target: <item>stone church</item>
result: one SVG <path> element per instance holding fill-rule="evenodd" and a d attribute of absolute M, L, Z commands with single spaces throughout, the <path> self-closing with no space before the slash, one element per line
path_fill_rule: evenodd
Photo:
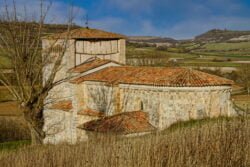
<path fill-rule="evenodd" d="M 224 78 L 198 71 L 186 68 L 152 67 L 139 67 L 126 65 L 126 44 L 125 42 L 126 38 L 122 35 L 89 28 L 82 28 L 71 31 L 67 43 L 67 49 L 64 55 L 62 66 L 55 79 L 58 80 L 66 77 L 71 78 L 67 81 L 62 83 L 51 90 L 48 96 L 44 112 L 44 129 L 46 136 L 43 143 L 50 143 L 54 144 L 62 142 L 74 143 L 88 139 L 90 132 L 99 133 L 110 132 L 128 136 L 128 135 L 149 133 L 154 130 L 162 130 L 179 121 L 185 121 L 191 119 L 199 119 L 207 117 L 230 116 L 235 114 L 230 98 L 232 81 Z M 51 44 L 55 42 L 53 38 L 47 37 L 42 40 L 43 49 L 49 48 Z M 60 45 L 66 33 L 55 34 L 60 37 L 56 42 Z M 51 67 L 49 66 L 44 69 L 44 79 L 45 79 Z"/>

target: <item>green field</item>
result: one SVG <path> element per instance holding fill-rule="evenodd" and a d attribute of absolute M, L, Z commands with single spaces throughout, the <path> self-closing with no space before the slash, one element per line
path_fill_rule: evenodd
<path fill-rule="evenodd" d="M 204 49 L 212 51 L 220 51 L 235 50 L 248 50 L 249 52 L 250 48 L 250 42 L 241 42 L 237 43 L 210 43 L 205 45 L 204 48 Z"/>
<path fill-rule="evenodd" d="M 180 66 L 194 66 L 217 67 L 237 67 L 241 66 L 241 63 L 250 63 L 250 42 L 228 43 L 214 43 L 202 44 L 191 42 L 187 43 L 182 43 L 178 45 L 173 47 L 169 47 L 165 49 L 158 49 L 154 47 L 143 47 L 137 48 L 133 46 L 127 46 L 127 58 L 129 63 L 131 59 L 146 59 L 146 58 L 150 59 L 154 58 L 155 59 L 160 59 L 164 62 L 169 60 L 173 60 L 177 61 Z M 165 65 L 167 64 L 161 63 L 156 63 L 155 65 Z M 133 65 L 138 65 L 136 64 L 130 64 Z"/>
<path fill-rule="evenodd" d="M 30 144 L 30 140 L 21 140 L 17 141 L 13 141 L 0 143 L 0 152 L 12 151 L 22 147 Z"/>

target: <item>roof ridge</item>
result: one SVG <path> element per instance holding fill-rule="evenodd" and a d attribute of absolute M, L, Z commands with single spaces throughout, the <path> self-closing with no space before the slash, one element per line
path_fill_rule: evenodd
<path fill-rule="evenodd" d="M 137 133 L 144 132 L 148 132 L 156 129 L 155 128 L 152 124 L 150 124 L 148 119 L 145 119 L 145 116 L 149 114 L 148 113 L 141 111 L 133 111 L 129 112 L 124 112 L 114 115 L 105 117 L 97 120 L 93 120 L 85 123 L 78 128 L 82 128 L 86 130 L 100 132 L 108 132 L 122 134 Z"/>
<path fill-rule="evenodd" d="M 167 86 L 174 87 L 172 86 L 183 87 L 192 87 L 211 86 L 228 85 L 232 85 L 233 81 L 225 78 L 210 74 L 196 70 L 184 68 L 167 68 L 159 67 L 161 68 L 149 67 L 145 67 L 123 66 L 114 66 L 110 67 L 107 67 L 94 73 L 87 75 L 82 78 L 82 81 L 86 80 L 87 81 L 93 81 L 106 82 L 112 84 L 134 84 L 160 86 Z"/>
<path fill-rule="evenodd" d="M 127 37 L 125 36 L 114 32 L 110 32 L 103 30 L 91 28 L 81 27 L 80 28 L 74 29 L 60 33 L 57 33 L 46 36 L 45 38 L 63 38 L 67 36 L 68 37 L 71 39 L 124 39 Z"/>

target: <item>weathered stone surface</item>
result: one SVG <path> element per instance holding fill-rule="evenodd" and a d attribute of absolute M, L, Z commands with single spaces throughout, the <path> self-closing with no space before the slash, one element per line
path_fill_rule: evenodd
<path fill-rule="evenodd" d="M 207 117 L 217 117 L 221 115 L 228 116 L 235 114 L 231 105 L 230 96 L 231 88 L 227 86 L 199 87 L 181 87 L 177 88 L 171 87 L 158 87 L 150 86 L 128 85 L 124 85 L 122 84 L 117 87 L 112 87 L 104 86 L 103 83 L 93 82 L 84 83 L 86 88 L 81 92 L 87 92 L 92 94 L 87 96 L 86 102 L 86 107 L 95 109 L 98 109 L 97 105 L 102 106 L 109 106 L 109 111 L 106 111 L 111 115 L 116 112 L 115 108 L 119 105 L 119 112 L 124 112 L 142 110 L 149 113 L 150 122 L 156 127 L 160 129 L 163 129 L 169 126 L 174 122 L 192 119 L 199 119 Z M 105 96 L 109 96 L 107 97 L 116 96 L 112 99 L 108 99 L 104 102 Z M 120 94 L 116 94 L 118 90 Z"/>
<path fill-rule="evenodd" d="M 231 104 L 230 99 L 230 94 L 231 88 L 226 86 L 204 87 L 183 87 L 179 88 L 167 87 L 135 86 L 130 85 L 127 93 L 129 97 L 127 102 L 125 103 L 127 112 L 138 109 L 138 101 L 143 104 L 143 110 L 149 113 L 151 123 L 160 129 L 164 129 L 173 123 L 177 121 L 193 119 L 198 119 L 206 117 L 216 117 L 220 115 L 231 116 L 229 115 L 234 114 Z M 128 85 L 123 85 L 124 88 L 128 87 Z M 145 93 L 140 93 L 142 91 Z"/>
<path fill-rule="evenodd" d="M 76 129 L 78 125 L 97 118 L 93 117 L 77 115 L 78 112 L 89 106 L 96 109 L 105 109 L 104 104 L 109 103 L 108 101 L 112 100 L 111 96 L 112 92 L 110 88 L 107 88 L 109 93 L 106 95 L 102 94 L 98 95 L 98 99 L 102 100 L 103 103 L 95 104 L 92 102 L 97 98 L 91 95 L 102 91 L 107 92 L 107 91 L 101 88 L 91 93 L 87 89 L 95 89 L 95 85 L 89 86 L 88 88 L 84 85 L 73 85 L 68 82 L 64 82 L 59 85 L 55 86 L 49 93 L 48 97 L 45 101 L 46 105 L 44 111 L 44 117 L 45 121 L 44 130 L 46 134 L 46 138 L 44 139 L 44 143 L 49 143 L 56 144 L 62 142 L 74 143 L 78 140 L 83 141 L 87 139 L 87 136 L 83 130 Z M 72 77 L 73 74 L 67 71 L 89 59 L 97 57 L 103 59 L 109 59 L 121 63 L 125 63 L 125 39 L 107 40 L 102 39 L 95 41 L 89 40 L 77 40 L 73 38 L 67 41 L 66 51 L 63 58 L 60 70 L 56 73 L 55 82 L 64 79 Z M 53 68 L 54 63 L 59 53 L 58 50 L 53 51 L 50 56 L 43 54 L 50 63 L 43 69 L 43 76 L 44 82 L 47 80 Z M 73 107 L 72 111 L 67 112 L 59 110 L 48 109 L 52 104 L 63 100 L 71 100 Z M 64 39 L 52 39 L 43 39 L 42 44 L 44 52 L 52 46 L 62 46 L 65 41 Z M 81 75 L 86 75 L 101 69 L 97 68 L 94 70 L 90 70 Z M 118 65 L 111 63 L 104 66 L 106 66 Z M 112 104 L 107 108 L 112 107 L 108 110 L 113 111 Z"/>
<path fill-rule="evenodd" d="M 50 110 L 48 109 L 44 111 L 44 116 L 45 122 L 43 130 L 46 132 L 46 138 L 44 139 L 44 143 L 47 144 L 56 144 L 64 142 L 71 143 L 76 143 L 77 139 L 76 132 L 76 113 L 71 112 L 67 112 L 58 110 Z"/>
<path fill-rule="evenodd" d="M 78 65 L 93 57 L 96 57 L 102 59 L 108 59 L 125 64 L 125 40 L 123 39 L 117 39 L 115 40 L 104 40 L 96 41 L 76 40 L 76 65 Z"/>

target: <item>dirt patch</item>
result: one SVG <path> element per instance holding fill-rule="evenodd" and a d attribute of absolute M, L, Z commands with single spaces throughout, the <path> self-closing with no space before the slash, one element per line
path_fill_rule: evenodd
<path fill-rule="evenodd" d="M 250 103 L 250 95 L 235 95 L 231 97 L 233 98 L 232 99 L 236 101 L 249 101 Z"/>
<path fill-rule="evenodd" d="M 242 109 L 243 109 L 247 112 L 250 112 L 250 95 L 235 95 L 233 96 L 232 97 L 232 98 L 235 104 Z"/>
<path fill-rule="evenodd" d="M 21 113 L 16 102 L 12 101 L 8 102 L 4 102 L 0 103 L 0 116 L 20 116 L 21 114 Z"/>
<path fill-rule="evenodd" d="M 6 87 L 2 86 L 0 86 L 0 102 L 10 101 L 14 98 L 12 96 Z"/>
<path fill-rule="evenodd" d="M 235 63 L 248 64 L 250 64 L 250 61 L 232 61 Z"/>

